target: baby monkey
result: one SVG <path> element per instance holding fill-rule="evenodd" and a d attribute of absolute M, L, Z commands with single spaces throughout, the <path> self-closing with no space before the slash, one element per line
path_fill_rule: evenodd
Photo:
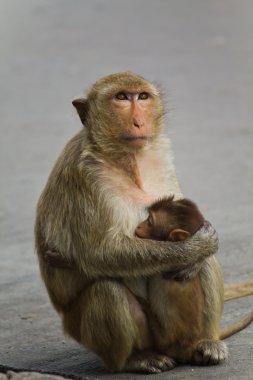
<path fill-rule="evenodd" d="M 204 297 L 199 275 L 187 281 L 176 281 L 176 272 L 170 271 L 149 280 L 153 283 L 149 288 L 150 307 L 149 316 L 154 342 L 157 350 L 166 353 L 169 357 L 180 363 L 193 362 L 197 363 L 196 351 L 198 344 L 201 340 L 206 338 L 204 331 Z M 205 220 L 195 203 L 188 199 L 174 200 L 174 196 L 170 196 L 157 201 L 148 208 L 149 213 L 148 218 L 137 226 L 135 233 L 139 238 L 174 242 L 186 240 L 204 225 Z M 170 308 L 165 309 L 163 299 L 167 299 L 166 304 L 170 304 Z M 167 279 L 167 284 L 161 287 L 161 282 Z"/>
<path fill-rule="evenodd" d="M 174 200 L 174 195 L 162 198 L 151 205 L 148 209 L 149 214 L 147 219 L 138 225 L 135 231 L 136 236 L 145 239 L 149 239 L 163 241 L 173 241 L 173 242 L 185 240 L 194 234 L 203 226 L 205 219 L 194 202 L 186 198 L 178 200 Z M 174 272 L 176 280 L 176 272 L 170 271 L 163 274 L 163 278 L 172 278 Z"/>
<path fill-rule="evenodd" d="M 208 343 L 210 330 L 210 326 L 206 326 L 204 316 L 206 312 L 205 307 L 205 299 L 200 279 L 201 274 L 197 273 L 194 277 L 186 281 L 177 281 L 177 271 L 171 271 L 150 278 L 149 282 L 148 297 L 149 299 L 147 313 L 149 314 L 149 322 L 151 327 L 155 348 L 160 352 L 165 353 L 177 363 L 190 363 L 197 364 L 201 363 L 200 347 Z M 148 208 L 149 213 L 148 218 L 137 226 L 135 233 L 139 238 L 176 242 L 185 240 L 197 232 L 205 224 L 205 219 L 194 202 L 188 199 L 174 200 L 174 196 L 170 196 L 157 201 Z M 230 336 L 246 327 L 253 319 L 253 313 L 251 313 L 236 323 L 219 332 L 216 337 L 218 345 L 219 340 Z M 208 354 L 204 361 L 207 364 L 218 364 Z M 164 307 L 164 301 L 166 299 L 166 305 L 170 305 L 170 307 Z M 223 284 L 219 283 L 222 289 Z"/>
<path fill-rule="evenodd" d="M 162 241 L 180 241 L 185 240 L 195 233 L 199 229 L 203 226 L 205 220 L 195 203 L 188 199 L 174 200 L 174 196 L 170 196 L 161 199 L 151 205 L 148 209 L 149 215 L 147 219 L 139 224 L 136 229 L 135 232 L 138 237 L 146 239 L 150 239 Z"/>

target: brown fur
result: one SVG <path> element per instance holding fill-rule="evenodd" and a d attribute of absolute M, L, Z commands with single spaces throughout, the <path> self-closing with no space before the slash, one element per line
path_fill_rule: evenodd
<path fill-rule="evenodd" d="M 160 323 L 161 329 L 157 323 L 153 325 L 155 343 L 158 349 L 163 352 L 166 352 L 169 357 L 173 358 L 178 362 L 184 363 L 192 361 L 194 352 L 199 341 L 204 338 L 204 332 L 203 325 L 204 317 L 203 313 L 204 309 L 204 299 L 199 276 L 186 282 L 182 283 L 174 280 L 169 280 L 166 286 L 167 291 L 166 294 L 168 303 L 172 305 L 168 312 L 166 325 L 161 321 Z"/>
<path fill-rule="evenodd" d="M 162 199 L 155 203 L 149 207 L 149 212 L 156 212 L 159 210 L 165 210 L 168 220 L 167 227 L 167 231 L 170 232 L 175 229 L 181 229 L 187 231 L 191 235 L 195 234 L 204 224 L 205 220 L 204 218 L 198 209 L 195 203 L 188 199 L 173 200 L 174 196 Z M 169 238 L 165 240 L 170 240 Z"/>
<path fill-rule="evenodd" d="M 168 280 L 164 286 L 166 301 L 170 307 L 164 310 L 162 316 L 156 313 L 155 309 L 150 312 L 151 323 L 155 344 L 158 350 L 162 352 L 166 352 L 168 356 L 181 363 L 192 362 L 198 342 L 204 338 L 204 295 L 202 290 L 199 274 L 196 277 L 186 282 L 181 282 L 173 280 Z M 188 199 L 182 199 L 174 201 L 174 196 L 165 197 L 152 204 L 148 209 L 149 213 L 148 219 L 140 224 L 136 230 L 137 234 L 141 232 L 147 239 L 164 240 L 168 240 L 179 241 L 187 238 L 197 232 L 203 225 L 205 220 L 194 202 Z M 170 278 L 170 272 L 163 274 L 163 278 Z M 151 298 L 153 295 L 151 290 Z"/>
<path fill-rule="evenodd" d="M 200 268 L 200 280 L 204 297 L 204 310 L 203 335 L 207 340 L 198 347 L 204 362 L 206 354 L 211 356 L 211 362 L 223 360 L 227 355 L 223 344 L 214 342 L 219 336 L 219 323 L 223 302 L 222 282 L 218 265 L 212 254 L 216 252 L 218 244 L 217 235 L 208 222 L 189 240 L 175 243 L 140 239 L 133 235 L 137 224 L 146 217 L 146 208 L 157 198 L 168 194 L 175 194 L 175 199 L 182 198 L 172 161 L 169 141 L 162 135 L 164 110 L 163 101 L 158 89 L 142 78 L 128 72 L 111 75 L 96 82 L 87 95 L 87 99 L 81 98 L 73 102 L 85 127 L 69 141 L 56 163 L 38 202 L 35 228 L 36 246 L 42 276 L 53 304 L 62 317 L 65 332 L 100 356 L 108 368 L 115 371 L 126 370 L 150 372 L 160 372 L 171 368 L 176 364 L 164 353 L 154 352 L 155 348 L 150 334 L 148 318 L 134 291 L 129 295 L 129 284 L 135 283 L 134 289 L 145 291 L 145 284 L 149 282 L 149 291 L 155 292 L 149 307 L 159 315 L 162 305 L 156 305 L 157 292 L 166 291 L 166 283 L 159 273 L 176 268 L 185 277 Z M 63 259 L 77 267 L 78 271 L 54 267 L 46 260 L 49 251 L 60 253 Z M 130 99 L 122 102 L 116 96 L 121 91 L 126 91 Z M 147 92 L 150 96 L 144 101 L 139 98 L 140 92 Z M 166 304 L 164 296 L 159 303 Z"/>
<path fill-rule="evenodd" d="M 142 238 L 147 238 L 162 241 L 177 241 L 184 240 L 198 231 L 204 224 L 205 220 L 204 218 L 198 209 L 195 203 L 188 199 L 173 200 L 175 196 L 169 196 L 161 199 L 152 204 L 148 209 L 149 213 L 149 217 L 138 226 L 135 231 L 136 235 Z"/>

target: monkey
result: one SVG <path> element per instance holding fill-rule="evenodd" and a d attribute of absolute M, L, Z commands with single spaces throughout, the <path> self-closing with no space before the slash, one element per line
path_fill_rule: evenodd
<path fill-rule="evenodd" d="M 122 72 L 99 79 L 89 90 L 86 97 L 76 99 L 72 102 L 84 126 L 66 145 L 55 164 L 37 204 L 35 226 L 35 242 L 41 274 L 53 306 L 61 315 L 64 332 L 98 355 L 110 371 L 127 371 L 157 373 L 174 368 L 175 362 L 164 352 L 158 352 L 154 345 L 147 313 L 143 309 L 138 297 L 129 285 L 135 283 L 135 289 L 145 295 L 147 291 L 155 297 L 156 279 L 162 273 L 177 269 L 179 276 L 187 278 L 198 271 L 203 292 L 204 312 L 203 333 L 205 340 L 196 348 L 199 357 L 198 364 L 217 363 L 227 358 L 227 349 L 225 343 L 219 340 L 219 322 L 223 304 L 223 283 L 219 266 L 214 256 L 218 248 L 218 235 L 209 222 L 187 240 L 178 242 L 160 241 L 138 238 L 135 234 L 136 227 L 147 215 L 147 208 L 158 198 L 170 194 L 175 194 L 175 200 L 183 197 L 175 172 L 170 141 L 164 134 L 165 122 L 165 110 L 163 98 L 158 88 L 143 78 L 130 72 Z M 50 266 L 45 259 L 46 252 L 59 252 L 61 256 L 78 267 L 78 272 Z M 150 298 L 150 308 L 159 312 L 155 300 Z M 162 282 L 158 291 L 162 292 L 167 289 Z"/>

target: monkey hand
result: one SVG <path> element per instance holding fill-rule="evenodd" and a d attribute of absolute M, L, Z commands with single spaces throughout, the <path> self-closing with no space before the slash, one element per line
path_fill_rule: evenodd
<path fill-rule="evenodd" d="M 218 235 L 217 233 L 210 223 L 206 221 L 201 229 L 196 232 L 191 238 L 183 242 L 173 243 L 174 244 L 182 244 L 182 249 L 184 252 L 183 259 L 179 265 L 176 265 L 165 272 L 163 272 L 163 277 L 166 279 L 173 279 L 179 281 L 186 281 L 191 279 L 195 277 L 199 271 L 204 260 L 211 255 L 217 252 L 219 243 L 218 240 Z M 193 258 L 191 251 L 196 258 L 196 262 Z"/>
<path fill-rule="evenodd" d="M 219 241 L 217 232 L 209 222 L 205 220 L 203 227 L 198 230 L 192 237 L 179 244 L 183 244 L 184 255 L 184 259 L 181 266 L 188 266 L 188 264 L 198 263 L 202 261 L 206 258 L 216 253 L 218 249 L 219 245 Z M 192 253 L 196 252 L 195 253 L 196 260 L 192 260 Z M 188 259 L 189 256 L 189 261 Z"/>

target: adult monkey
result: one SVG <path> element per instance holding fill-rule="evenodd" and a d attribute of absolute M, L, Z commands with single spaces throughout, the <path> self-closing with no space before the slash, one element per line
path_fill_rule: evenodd
<path fill-rule="evenodd" d="M 198 363 L 216 363 L 228 356 L 225 344 L 219 341 L 219 321 L 223 303 L 223 285 L 218 265 L 212 254 L 216 252 L 218 244 L 217 235 L 212 227 L 208 224 L 187 241 L 175 243 L 139 239 L 133 235 L 135 228 L 146 216 L 146 208 L 157 198 L 171 193 L 180 199 L 182 195 L 174 171 L 168 139 L 162 135 L 164 116 L 163 100 L 157 88 L 142 78 L 129 72 L 124 72 L 103 78 L 95 83 L 88 93 L 87 99 L 75 99 L 73 103 L 85 127 L 66 146 L 56 163 L 38 203 L 35 231 L 36 235 L 36 245 L 42 276 L 53 304 L 62 316 L 64 331 L 99 355 L 109 369 L 116 371 L 126 370 L 158 373 L 171 368 L 176 364 L 164 354 L 154 352 L 147 318 L 137 298 L 128 288 L 143 294 L 143 276 L 151 276 L 154 284 L 156 274 L 177 268 L 181 269 L 180 276 L 187 277 L 201 268 L 200 274 L 205 300 L 204 340 L 197 349 Z M 65 259 L 75 262 L 79 269 L 79 273 L 47 265 L 45 255 L 48 250 L 60 252 Z"/>

